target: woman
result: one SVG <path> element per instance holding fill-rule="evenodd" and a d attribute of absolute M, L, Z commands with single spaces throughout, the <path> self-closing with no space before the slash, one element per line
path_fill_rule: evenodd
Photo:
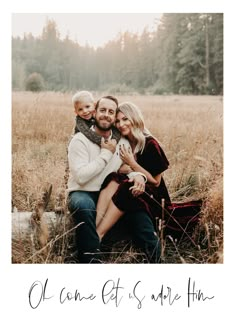
<path fill-rule="evenodd" d="M 117 221 L 124 213 L 139 210 L 146 210 L 153 220 L 157 217 L 161 217 L 162 208 L 161 207 L 161 202 L 163 198 L 168 203 L 170 199 L 162 174 L 168 168 L 169 163 L 162 149 L 157 141 L 145 127 L 144 121 L 141 112 L 137 106 L 130 102 L 125 102 L 119 105 L 117 113 L 116 125 L 122 136 L 124 136 L 129 140 L 131 148 L 128 150 L 124 147 L 120 149 L 120 157 L 126 165 L 126 171 L 138 171 L 143 173 L 147 178 L 147 182 L 145 186 L 145 191 L 141 194 L 135 190 L 130 181 L 124 173 L 113 173 L 107 176 L 103 184 L 97 207 L 97 232 L 101 240 L 107 232 Z"/>

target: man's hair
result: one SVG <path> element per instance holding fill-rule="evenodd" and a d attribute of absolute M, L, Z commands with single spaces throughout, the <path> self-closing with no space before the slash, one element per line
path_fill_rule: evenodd
<path fill-rule="evenodd" d="M 108 95 L 109 96 L 104 96 L 99 99 L 96 104 L 95 109 L 96 111 L 98 107 L 101 100 L 102 99 L 107 99 L 112 100 L 116 105 L 118 109 L 118 101 L 115 97 Z"/>
<path fill-rule="evenodd" d="M 91 92 L 87 91 L 78 91 L 77 93 L 73 95 L 72 99 L 72 103 L 73 105 L 77 102 L 82 102 L 85 98 L 90 100 L 90 101 L 94 103 L 94 98 Z"/>

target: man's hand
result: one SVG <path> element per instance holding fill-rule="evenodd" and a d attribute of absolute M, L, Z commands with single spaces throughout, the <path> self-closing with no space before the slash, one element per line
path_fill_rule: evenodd
<path fill-rule="evenodd" d="M 102 137 L 101 142 L 101 148 L 103 148 L 107 149 L 113 153 L 114 154 L 116 150 L 116 147 L 117 143 L 115 139 L 110 139 L 112 138 L 106 139 L 103 138 L 105 137 Z"/>
<path fill-rule="evenodd" d="M 132 192 L 133 196 L 137 197 L 138 196 L 144 192 L 145 190 L 145 181 L 143 176 L 141 175 L 136 175 L 136 176 L 130 179 L 129 182 L 133 182 L 134 184 L 130 189 Z"/>

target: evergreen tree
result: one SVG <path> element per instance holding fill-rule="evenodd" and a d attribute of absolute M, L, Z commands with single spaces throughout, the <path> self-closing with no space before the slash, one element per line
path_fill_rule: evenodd
<path fill-rule="evenodd" d="M 29 75 L 26 80 L 25 87 L 27 91 L 38 92 L 43 90 L 44 88 L 44 82 L 43 78 L 40 74 L 35 72 Z"/>
<path fill-rule="evenodd" d="M 56 23 L 51 20 L 47 20 L 40 37 L 35 38 L 30 34 L 24 35 L 23 39 L 17 38 L 12 38 L 12 89 L 24 89 L 24 79 L 36 71 L 44 78 L 45 89 L 51 90 L 72 91 L 80 89 L 105 90 L 117 92 L 122 92 L 135 90 L 139 92 L 151 91 L 155 93 L 223 94 L 223 14 L 188 13 L 190 14 L 164 14 L 155 31 L 151 33 L 145 28 L 141 35 L 128 32 L 120 33 L 103 47 L 96 49 L 87 45 L 83 47 L 66 36 L 65 40 L 61 40 Z"/>

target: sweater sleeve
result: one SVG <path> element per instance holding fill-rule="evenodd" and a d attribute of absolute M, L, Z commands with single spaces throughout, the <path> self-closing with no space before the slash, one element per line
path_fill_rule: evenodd
<path fill-rule="evenodd" d="M 113 156 L 112 152 L 106 149 L 101 149 L 100 154 L 92 160 L 90 160 L 90 156 L 88 151 L 89 147 L 86 144 L 86 142 L 77 138 L 78 139 L 72 139 L 69 145 L 68 150 L 68 158 L 70 170 L 72 175 L 76 181 L 80 186 L 85 184 L 102 171 Z"/>

